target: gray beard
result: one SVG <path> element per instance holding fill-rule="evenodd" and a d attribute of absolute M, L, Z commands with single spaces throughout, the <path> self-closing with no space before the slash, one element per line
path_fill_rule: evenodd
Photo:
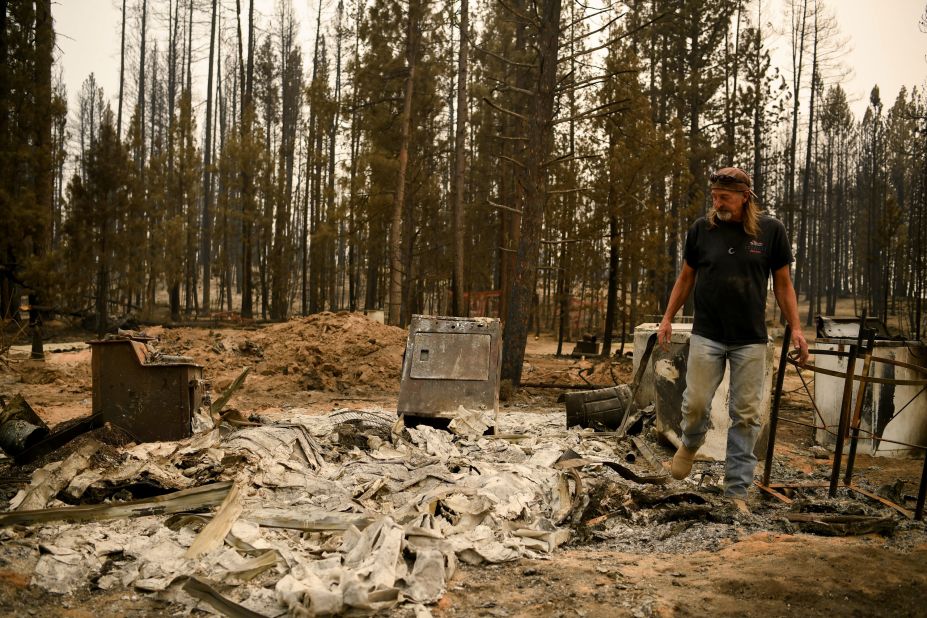
<path fill-rule="evenodd" d="M 728 211 L 719 210 L 716 211 L 718 219 L 722 221 L 727 222 L 732 219 L 732 214 Z"/>

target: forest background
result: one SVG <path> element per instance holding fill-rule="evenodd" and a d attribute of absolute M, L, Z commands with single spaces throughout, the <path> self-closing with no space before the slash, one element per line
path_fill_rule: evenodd
<path fill-rule="evenodd" d="M 301 48 L 292 0 L 276 0 L 272 11 L 260 14 L 251 0 L 120 0 L 119 92 L 114 100 L 90 73 L 77 93 L 67 93 L 55 55 L 54 7 L 50 0 L 0 0 L 0 318 L 16 321 L 24 304 L 39 346 L 41 320 L 56 313 L 81 316 L 101 333 L 117 318 L 181 320 L 220 314 L 275 320 L 327 310 L 384 310 L 389 324 L 406 325 L 412 314 L 497 315 L 506 321 L 503 374 L 518 384 L 529 329 L 554 330 L 567 340 L 583 331 L 604 334 L 604 355 L 613 352 L 643 317 L 661 312 L 677 272 L 685 230 L 707 208 L 707 174 L 731 163 L 751 171 L 762 206 L 785 223 L 793 242 L 795 287 L 808 308 L 803 320 L 834 312 L 839 298 L 852 298 L 857 311 L 896 321 L 915 339 L 923 336 L 927 214 L 927 103 L 921 90 L 903 88 L 888 102 L 874 85 L 861 119 L 853 115 L 840 62 L 845 43 L 824 0 L 788 0 L 774 17 L 765 2 L 738 0 L 639 0 L 587 3 L 557 0 L 337 1 L 315 4 L 313 46 Z M 770 52 L 771 18 L 785 23 L 786 66 L 775 66 Z M 193 66 L 206 60 L 206 83 L 194 85 Z"/>

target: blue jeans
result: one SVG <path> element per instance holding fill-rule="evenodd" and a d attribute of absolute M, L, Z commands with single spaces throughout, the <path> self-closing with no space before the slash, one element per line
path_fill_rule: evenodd
<path fill-rule="evenodd" d="M 682 404 L 681 441 L 689 450 L 695 450 L 703 444 L 710 425 L 710 410 L 711 402 L 724 374 L 726 361 L 730 362 L 730 392 L 728 410 L 731 422 L 727 437 L 725 487 L 725 495 L 743 497 L 752 483 L 757 460 L 754 449 L 760 426 L 760 408 L 763 397 L 767 348 L 767 344 L 728 345 L 693 334 L 690 338 L 686 383 Z"/>

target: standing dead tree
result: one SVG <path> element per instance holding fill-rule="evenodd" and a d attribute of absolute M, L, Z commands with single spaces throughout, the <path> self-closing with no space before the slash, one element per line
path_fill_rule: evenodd
<path fill-rule="evenodd" d="M 402 129 L 398 163 L 399 168 L 390 227 L 389 244 L 390 272 L 389 299 L 389 324 L 398 326 L 401 322 L 402 290 L 402 251 L 401 242 L 402 214 L 405 201 L 406 178 L 409 155 L 409 144 L 411 135 L 413 92 L 420 35 L 420 25 L 418 21 L 417 1 L 413 0 L 409 3 L 406 48 L 407 72 L 404 91 L 404 101 L 402 115 L 400 120 Z"/>
<path fill-rule="evenodd" d="M 501 114 L 515 119 L 524 143 L 520 161 L 515 161 L 517 193 L 520 197 L 521 219 L 511 283 L 507 291 L 502 368 L 502 377 L 517 386 L 520 382 L 525 349 L 536 286 L 542 224 L 548 196 L 548 168 L 552 163 L 553 135 L 561 27 L 561 0 L 543 0 L 535 3 L 499 3 L 516 22 L 523 27 L 527 44 L 524 48 L 526 57 L 516 60 L 499 57 L 502 62 L 515 68 L 515 84 L 506 87 L 520 91 L 525 104 L 518 110 L 504 108 L 487 97 L 483 101 Z"/>

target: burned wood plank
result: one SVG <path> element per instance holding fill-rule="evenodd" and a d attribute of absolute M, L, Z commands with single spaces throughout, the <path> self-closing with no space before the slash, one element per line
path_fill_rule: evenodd
<path fill-rule="evenodd" d="M 772 486 L 767 486 L 756 480 L 755 485 L 762 491 L 786 504 L 792 504 L 793 500 L 789 497 L 782 493 Z"/>
<path fill-rule="evenodd" d="M 206 582 L 192 575 L 184 584 L 182 589 L 195 598 L 207 603 L 221 614 L 233 618 L 268 618 L 263 614 L 258 613 L 228 599 L 222 595 Z"/>
<path fill-rule="evenodd" d="M 59 521 L 73 522 L 96 521 L 108 519 L 177 513 L 221 504 L 232 486 L 231 482 L 220 482 L 192 488 L 147 499 L 114 504 L 83 506 L 9 512 L 0 514 L 0 527 L 19 524 L 30 525 Z"/>
<path fill-rule="evenodd" d="M 364 530 L 374 519 L 363 514 L 335 512 L 314 514 L 294 509 L 271 509 L 248 514 L 247 520 L 264 527 L 283 528 L 294 529 L 306 531 L 336 531 L 345 530 L 352 526 Z"/>
<path fill-rule="evenodd" d="M 242 512 L 242 507 L 238 485 L 233 485 L 216 514 L 199 533 L 185 553 L 185 558 L 193 558 L 210 551 L 220 546 L 236 520 Z"/>
<path fill-rule="evenodd" d="M 828 536 L 849 536 L 862 535 L 874 533 L 891 535 L 897 526 L 898 521 L 891 517 L 880 517 L 857 515 L 829 515 L 817 513 L 787 513 L 784 517 L 788 522 L 797 524 L 801 531 Z"/>
<path fill-rule="evenodd" d="M 665 469 L 647 443 L 641 438 L 637 436 L 630 436 L 630 439 L 634 445 L 651 468 L 657 475 L 667 476 Z"/>
<path fill-rule="evenodd" d="M 232 383 L 210 407 L 210 415 L 216 417 L 231 398 L 234 393 L 242 386 L 251 369 L 250 367 L 246 367 Z"/>

